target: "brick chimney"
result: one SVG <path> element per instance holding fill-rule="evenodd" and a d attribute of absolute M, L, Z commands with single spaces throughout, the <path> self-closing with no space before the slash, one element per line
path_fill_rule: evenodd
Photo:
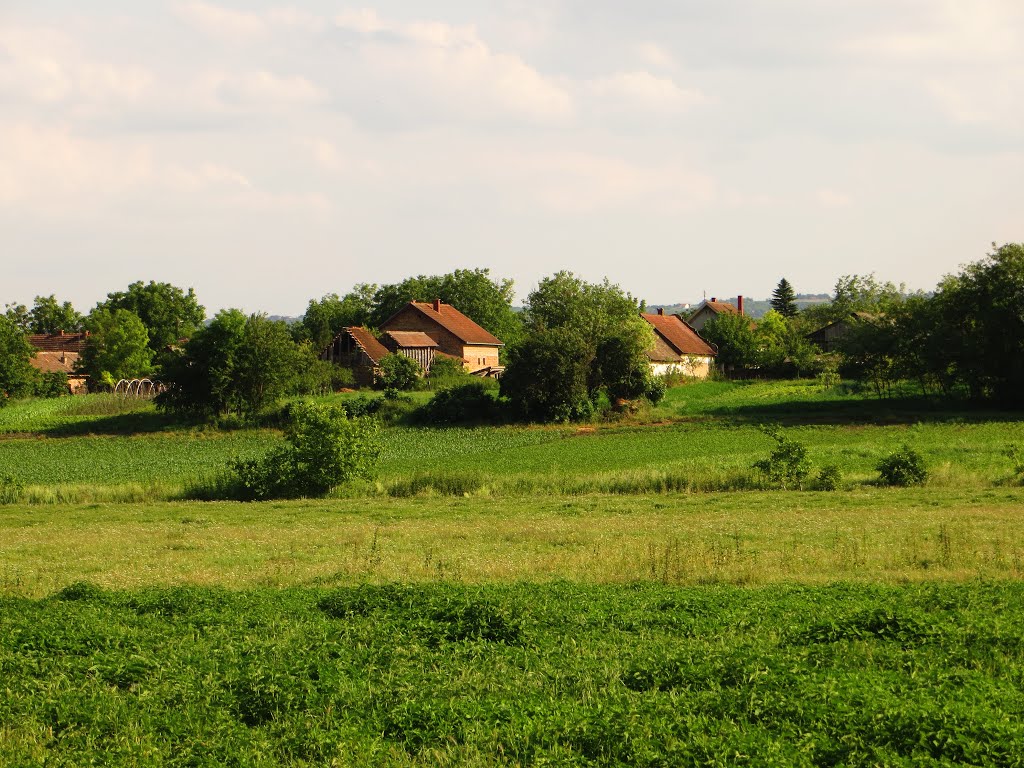
<path fill-rule="evenodd" d="M 659 307 L 657 311 L 657 314 L 661 316 L 663 316 L 665 312 L 663 307 Z"/>
<path fill-rule="evenodd" d="M 742 295 L 738 295 L 737 300 L 738 310 L 740 315 L 744 315 L 744 298 Z"/>
<path fill-rule="evenodd" d="M 717 302 L 717 298 L 716 297 L 712 297 L 710 300 L 711 303 L 715 303 Z"/>
<path fill-rule="evenodd" d="M 438 298 L 436 298 L 433 303 L 433 308 L 435 312 L 440 313 L 441 309 L 441 300 Z"/>

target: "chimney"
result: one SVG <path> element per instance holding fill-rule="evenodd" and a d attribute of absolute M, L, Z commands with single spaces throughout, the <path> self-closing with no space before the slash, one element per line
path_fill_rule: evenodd
<path fill-rule="evenodd" d="M 438 298 L 436 298 L 433 303 L 433 308 L 435 312 L 440 313 L 441 309 L 441 300 Z"/>
<path fill-rule="evenodd" d="M 62 329 L 59 330 L 59 335 L 60 337 L 64 337 L 65 335 L 65 331 Z"/>
<path fill-rule="evenodd" d="M 715 303 L 717 302 L 717 298 L 716 297 L 712 297 L 710 301 L 711 303 Z"/>
<path fill-rule="evenodd" d="M 664 316 L 664 309 L 663 307 L 659 307 L 657 311 L 658 315 Z"/>
<path fill-rule="evenodd" d="M 738 310 L 740 315 L 744 315 L 744 298 L 742 295 L 738 295 L 737 300 Z"/>

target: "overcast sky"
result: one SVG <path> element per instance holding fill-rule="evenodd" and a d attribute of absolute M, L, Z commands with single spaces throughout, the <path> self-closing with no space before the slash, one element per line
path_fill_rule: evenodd
<path fill-rule="evenodd" d="M 300 315 L 309 299 L 365 282 L 382 283 L 464 267 L 490 267 L 494 276 L 514 278 L 521 298 L 544 276 L 565 268 L 594 281 L 605 276 L 652 304 L 692 301 L 704 295 L 766 297 L 783 275 L 801 292 L 828 292 L 838 275 L 875 272 L 881 278 L 928 290 L 945 274 L 988 253 L 991 242 L 1024 241 L 1024 2 L 1017 0 L 464 0 L 301 3 L 0 0 L 0 302 L 31 302 L 34 295 L 55 293 L 83 310 L 132 281 L 153 279 L 193 288 L 210 312 L 227 307 Z"/>

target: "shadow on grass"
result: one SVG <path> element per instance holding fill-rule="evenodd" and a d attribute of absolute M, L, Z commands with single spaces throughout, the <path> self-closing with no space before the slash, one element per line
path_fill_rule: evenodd
<path fill-rule="evenodd" d="M 703 415 L 742 424 L 779 423 L 785 425 L 892 425 L 922 423 L 942 423 L 1015 422 L 1024 419 L 1024 411 L 1011 411 L 991 405 L 957 398 L 941 398 L 921 396 L 906 396 L 897 398 L 790 401 L 743 405 L 712 407 L 706 410 Z"/>
<path fill-rule="evenodd" d="M 174 430 L 195 426 L 200 422 L 184 420 L 180 417 L 155 411 L 140 411 L 103 416 L 85 421 L 67 423 L 40 430 L 40 434 L 50 437 L 72 437 L 90 435 L 127 435 L 151 433 Z"/>

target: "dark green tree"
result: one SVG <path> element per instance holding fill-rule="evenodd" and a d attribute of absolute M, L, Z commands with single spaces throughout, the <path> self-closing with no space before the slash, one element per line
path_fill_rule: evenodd
<path fill-rule="evenodd" d="M 5 305 L 5 316 L 11 323 L 25 334 L 31 333 L 31 317 L 29 309 L 23 304 L 9 303 Z"/>
<path fill-rule="evenodd" d="M 770 303 L 772 308 L 781 315 L 787 318 L 791 318 L 797 316 L 798 310 L 796 303 L 796 296 L 793 287 L 785 277 L 782 277 L 772 295 Z"/>
<path fill-rule="evenodd" d="M 0 315 L 0 407 L 6 404 L 9 398 L 21 397 L 31 394 L 35 379 L 35 371 L 30 362 L 34 353 L 28 342 L 24 332 L 10 317 Z"/>
<path fill-rule="evenodd" d="M 297 378 L 300 359 L 300 350 L 293 341 L 287 325 L 283 322 L 269 320 L 265 314 L 252 314 L 247 319 L 242 331 L 241 343 L 235 353 L 235 365 L 236 409 L 241 415 L 252 417 L 290 392 Z"/>
<path fill-rule="evenodd" d="M 93 387 L 101 383 L 112 387 L 119 379 L 129 379 L 149 374 L 152 369 L 153 352 L 148 343 L 148 334 L 140 318 L 132 312 L 124 309 L 113 309 L 97 308 L 85 319 L 85 327 L 90 333 L 79 361 L 79 368 L 90 377 Z"/>
<path fill-rule="evenodd" d="M 508 398 L 514 411 L 525 420 L 542 422 L 578 420 L 589 417 L 594 411 L 590 395 L 590 377 L 595 355 L 595 345 L 570 327 L 536 330 L 510 349 L 507 367 L 500 381 L 500 393 Z"/>
<path fill-rule="evenodd" d="M 755 328 L 749 318 L 741 315 L 721 313 L 702 327 L 701 334 L 705 339 L 716 346 L 718 351 L 716 362 L 719 367 L 726 369 L 758 367 L 763 359 L 761 351 L 761 343 L 757 335 Z"/>
<path fill-rule="evenodd" d="M 105 301 L 96 307 L 110 310 L 123 309 L 131 311 L 141 319 L 149 335 L 149 346 L 155 352 L 161 352 L 184 338 L 189 338 L 202 324 L 205 318 L 205 310 L 198 302 L 192 288 L 185 291 L 168 283 L 150 281 L 146 284 L 138 281 L 129 285 L 126 291 L 110 293 Z"/>

